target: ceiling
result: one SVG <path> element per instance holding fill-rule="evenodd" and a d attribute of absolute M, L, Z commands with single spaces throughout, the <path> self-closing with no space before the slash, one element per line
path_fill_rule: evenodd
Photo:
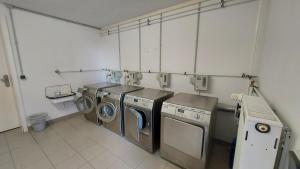
<path fill-rule="evenodd" d="M 183 2 L 187 1 L 189 0 L 0 0 L 2 2 L 10 4 L 18 7 L 45 14 L 61 18 L 70 20 L 97 27 L 102 27 L 117 23 L 125 20 L 145 14 L 164 8 Z"/>

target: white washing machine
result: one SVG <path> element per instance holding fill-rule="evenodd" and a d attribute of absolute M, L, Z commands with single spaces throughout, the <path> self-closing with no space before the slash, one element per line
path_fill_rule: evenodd
<path fill-rule="evenodd" d="M 214 128 L 215 118 L 214 112 L 218 102 L 218 98 L 204 96 L 180 93 L 167 100 L 163 104 L 161 114 L 161 126 L 160 149 L 160 156 L 186 169 L 205 169 L 207 165 Z"/>

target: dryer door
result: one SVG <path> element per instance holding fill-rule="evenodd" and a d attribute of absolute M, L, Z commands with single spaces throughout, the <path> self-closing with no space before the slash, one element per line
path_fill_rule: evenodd
<path fill-rule="evenodd" d="M 79 112 L 87 113 L 91 112 L 94 108 L 96 103 L 95 102 L 95 98 L 90 95 L 84 95 L 80 97 L 76 100 L 76 105 Z"/>
<path fill-rule="evenodd" d="M 116 108 L 112 103 L 106 102 L 102 102 L 102 103 L 98 105 L 97 110 L 97 117 L 104 122 L 107 122 L 108 123 L 112 121 L 116 118 Z"/>
<path fill-rule="evenodd" d="M 199 160 L 202 156 L 203 150 L 203 143 L 204 131 L 202 127 L 197 126 L 181 121 L 166 117 L 163 117 L 163 127 L 162 125 L 163 133 L 163 143 L 174 148 L 179 151 L 192 157 Z"/>

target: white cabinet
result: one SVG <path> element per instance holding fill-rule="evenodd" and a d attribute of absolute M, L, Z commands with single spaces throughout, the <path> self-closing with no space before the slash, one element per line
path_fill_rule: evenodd
<path fill-rule="evenodd" d="M 201 13 L 200 18 L 199 40 L 198 47 L 197 72 L 201 74 L 216 74 L 239 75 L 245 72 L 249 72 L 252 60 L 254 38 L 258 5 L 258 1 L 247 3 L 242 5 L 234 6 L 226 8 L 203 13 Z"/>
<path fill-rule="evenodd" d="M 120 39 L 121 59 L 121 69 L 124 69 L 132 71 L 139 71 L 139 30 L 137 29 L 132 29 L 130 30 L 121 32 L 120 35 Z"/>
<path fill-rule="evenodd" d="M 100 49 L 101 47 L 100 53 L 101 51 L 100 58 L 101 58 L 100 61 L 101 67 L 115 70 L 119 69 L 119 58 L 118 39 L 118 34 L 113 34 L 111 35 L 105 35 L 101 37 L 100 44 Z"/>
<path fill-rule="evenodd" d="M 163 22 L 162 29 L 162 72 L 181 73 L 187 72 L 192 73 L 194 69 L 193 67 L 194 65 L 195 48 L 196 36 L 197 18 L 197 14 L 189 16 Z"/>
<path fill-rule="evenodd" d="M 160 24 L 158 23 L 154 24 L 152 24 L 148 26 L 145 26 L 141 28 L 141 70 L 144 71 L 149 71 L 149 70 L 157 72 L 159 71 L 159 65 L 160 45 Z"/>

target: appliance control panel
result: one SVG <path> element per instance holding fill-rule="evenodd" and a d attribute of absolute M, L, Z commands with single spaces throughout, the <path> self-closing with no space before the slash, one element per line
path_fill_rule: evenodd
<path fill-rule="evenodd" d="M 149 109 L 152 109 L 153 107 L 153 100 L 151 100 L 143 98 L 133 96 L 127 95 L 126 97 L 125 95 L 124 103 L 125 103 L 141 107 Z"/>
<path fill-rule="evenodd" d="M 163 103 L 161 112 L 169 114 L 183 118 L 198 122 L 205 124 L 209 124 L 210 122 L 211 113 L 207 111 L 184 106 L 167 103 Z"/>
<path fill-rule="evenodd" d="M 116 100 L 120 100 L 120 95 L 112 93 L 102 91 L 102 92 L 97 93 L 97 97 L 105 97 L 110 98 Z"/>

